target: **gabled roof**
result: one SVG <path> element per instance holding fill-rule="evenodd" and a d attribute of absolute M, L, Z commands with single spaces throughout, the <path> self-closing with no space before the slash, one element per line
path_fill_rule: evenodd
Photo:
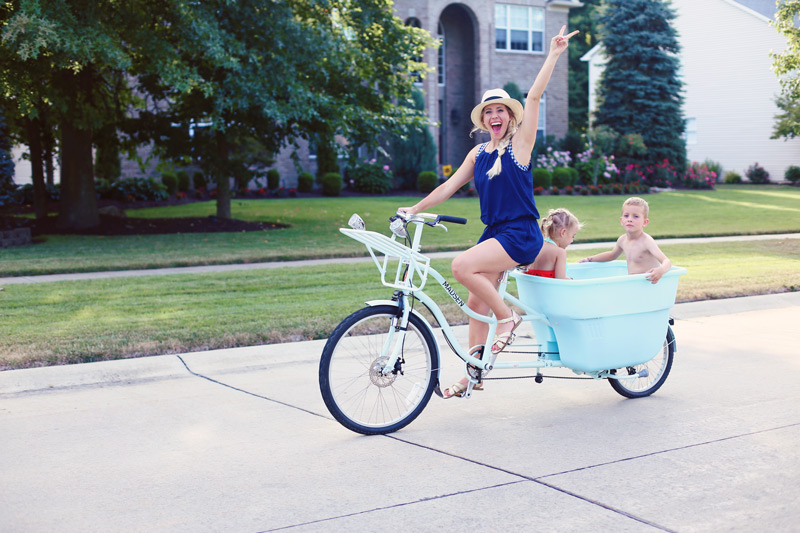
<path fill-rule="evenodd" d="M 777 8 L 775 0 L 734 0 L 736 1 L 731 3 L 737 3 L 769 19 L 773 19 Z"/>

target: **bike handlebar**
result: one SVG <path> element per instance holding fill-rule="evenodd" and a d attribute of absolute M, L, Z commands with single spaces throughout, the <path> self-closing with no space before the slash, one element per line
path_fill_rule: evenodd
<path fill-rule="evenodd" d="M 434 225 L 443 222 L 453 223 L 462 225 L 467 223 L 467 219 L 465 218 L 446 215 L 440 215 L 428 213 L 423 213 L 409 214 L 404 211 L 398 211 L 397 216 L 409 222 L 424 222 L 427 220 L 432 220 Z"/>
<path fill-rule="evenodd" d="M 442 222 L 448 222 L 463 225 L 467 223 L 467 219 L 465 218 L 446 215 L 438 215 L 437 221 Z"/>

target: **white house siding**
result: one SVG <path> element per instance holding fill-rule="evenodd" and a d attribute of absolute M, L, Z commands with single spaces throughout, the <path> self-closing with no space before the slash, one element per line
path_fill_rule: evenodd
<path fill-rule="evenodd" d="M 767 169 L 772 180 L 782 180 L 788 165 L 800 165 L 800 139 L 788 140 L 770 139 L 778 110 L 774 101 L 780 90 L 780 85 L 771 67 L 770 51 L 782 51 L 786 44 L 785 38 L 775 30 L 766 17 L 731 0 L 671 0 L 677 15 L 674 25 L 679 35 L 685 96 L 684 117 L 696 119 L 696 142 L 687 146 L 687 158 L 691 161 L 713 160 L 721 163 L 725 171 L 732 170 L 744 175 L 746 168 L 757 162 Z M 603 63 L 602 53 L 599 48 L 583 56 L 590 64 L 590 112 L 596 107 L 593 94 Z"/>

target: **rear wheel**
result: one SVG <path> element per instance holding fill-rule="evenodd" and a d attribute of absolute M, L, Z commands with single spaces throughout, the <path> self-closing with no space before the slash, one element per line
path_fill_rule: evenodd
<path fill-rule="evenodd" d="M 646 376 L 629 379 L 621 379 L 609 378 L 609 383 L 614 390 L 625 397 L 634 398 L 649 396 L 660 388 L 667 378 L 672 366 L 674 353 L 674 335 L 670 327 L 668 326 L 665 342 L 659 352 L 650 360 L 642 364 L 610 371 L 618 375 L 630 375 L 641 374 L 646 369 Z"/>
<path fill-rule="evenodd" d="M 411 315 L 397 365 L 388 373 L 382 373 L 390 354 L 380 355 L 391 334 L 399 339 L 400 332 L 394 331 L 399 308 L 389 305 L 363 308 L 349 316 L 334 330 L 324 348 L 319 369 L 320 388 L 324 402 L 334 418 L 347 428 L 362 434 L 383 434 L 397 431 L 411 422 L 420 414 L 429 401 L 436 383 L 439 365 L 438 347 L 428 326 L 417 316 Z"/>

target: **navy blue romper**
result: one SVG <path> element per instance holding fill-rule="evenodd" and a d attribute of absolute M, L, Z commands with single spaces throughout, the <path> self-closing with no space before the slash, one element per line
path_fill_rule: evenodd
<path fill-rule="evenodd" d="M 481 220 L 487 226 L 478 242 L 482 242 L 491 238 L 496 238 L 511 258 L 520 264 L 529 264 L 533 262 L 543 245 L 543 238 L 537 222 L 539 215 L 534 199 L 531 163 L 526 166 L 520 165 L 514 156 L 511 142 L 501 158 L 502 170 L 499 174 L 490 179 L 487 174 L 497 158 L 497 150 L 487 154 L 485 150 L 488 142 L 480 146 L 476 157 L 474 171 L 474 184 L 480 200 Z"/>

